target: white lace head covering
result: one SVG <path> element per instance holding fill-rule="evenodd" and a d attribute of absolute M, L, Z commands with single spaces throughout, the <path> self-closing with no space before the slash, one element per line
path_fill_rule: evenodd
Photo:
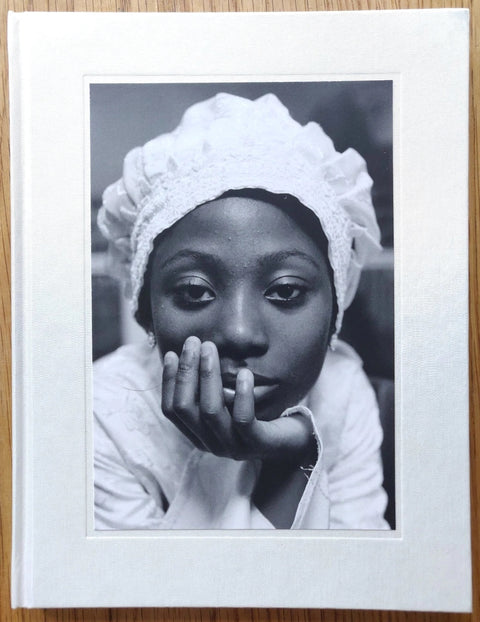
<path fill-rule="evenodd" d="M 193 105 L 184 114 L 179 126 L 172 132 L 164 134 L 129 152 L 124 160 L 123 177 L 105 190 L 98 218 L 99 228 L 109 241 L 109 250 L 112 267 L 125 284 L 125 291 L 135 315 L 150 254 L 157 236 L 198 206 L 219 197 L 229 190 L 260 189 L 276 194 L 290 194 L 315 213 L 328 240 L 328 256 L 332 268 L 337 305 L 335 332 L 340 330 L 344 311 L 354 297 L 362 267 L 370 255 L 378 251 L 380 235 L 371 199 L 372 181 L 367 172 L 364 159 L 353 149 L 338 154 L 331 140 L 317 123 L 311 122 L 303 126 L 292 119 L 286 107 L 271 93 L 254 101 L 222 93 L 210 99 Z"/>

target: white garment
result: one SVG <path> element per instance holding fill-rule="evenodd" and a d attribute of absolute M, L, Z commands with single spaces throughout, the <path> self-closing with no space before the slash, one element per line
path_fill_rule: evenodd
<path fill-rule="evenodd" d="M 143 344 L 123 347 L 94 364 L 95 521 L 96 529 L 273 529 L 273 525 L 253 504 L 252 495 L 260 469 L 260 461 L 237 461 L 200 451 L 161 413 L 161 363 L 157 351 Z M 349 346 L 339 341 L 337 350 L 328 352 L 320 377 L 304 401 L 303 413 L 311 417 L 319 446 L 319 456 L 298 506 L 291 529 L 389 529 L 383 517 L 387 500 L 382 484 L 383 478 L 380 451 L 382 435 L 375 395 L 362 369 L 361 361 Z"/>

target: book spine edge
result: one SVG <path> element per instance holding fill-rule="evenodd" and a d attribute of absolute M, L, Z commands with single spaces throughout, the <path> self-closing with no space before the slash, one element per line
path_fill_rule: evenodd
<path fill-rule="evenodd" d="M 11 572 L 11 608 L 32 607 L 32 581 L 33 577 L 31 516 L 33 515 L 30 470 L 30 434 L 28 418 L 28 353 L 27 349 L 28 319 L 27 257 L 25 252 L 28 247 L 25 226 L 27 222 L 26 211 L 28 207 L 28 185 L 26 159 L 28 132 L 26 127 L 25 104 L 27 77 L 24 72 L 22 34 L 22 15 L 9 12 L 8 17 L 9 104 L 10 110 L 10 166 L 11 188 L 11 239 L 12 303 L 12 545 Z"/>

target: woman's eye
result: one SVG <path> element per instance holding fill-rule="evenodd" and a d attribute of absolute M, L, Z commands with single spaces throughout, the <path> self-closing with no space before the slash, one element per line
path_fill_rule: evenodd
<path fill-rule="evenodd" d="M 180 306 L 189 307 L 199 307 L 207 304 L 215 299 L 215 295 L 212 290 L 203 284 L 193 283 L 187 283 L 185 284 L 180 284 L 174 291 L 175 300 Z"/>
<path fill-rule="evenodd" d="M 299 303 L 303 301 L 306 291 L 306 287 L 292 283 L 280 283 L 282 284 L 277 284 L 269 288 L 265 293 L 265 297 L 271 302 L 284 305 Z"/>

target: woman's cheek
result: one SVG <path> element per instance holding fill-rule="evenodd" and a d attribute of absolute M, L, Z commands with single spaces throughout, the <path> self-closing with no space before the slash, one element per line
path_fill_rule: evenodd
<path fill-rule="evenodd" d="M 308 313 L 301 314 L 292 325 L 282 327 L 284 356 L 289 362 L 291 380 L 305 386 L 309 390 L 318 377 L 321 370 L 328 347 L 330 336 L 331 313 L 328 305 L 315 308 Z"/>
<path fill-rule="evenodd" d="M 173 351 L 179 354 L 183 346 L 184 341 L 191 334 L 189 324 L 183 317 L 180 317 L 178 311 L 176 312 L 170 304 L 164 302 L 154 306 L 152 314 L 155 335 L 161 352 L 163 355 L 168 351 Z"/>
<path fill-rule="evenodd" d="M 309 391 L 319 376 L 323 363 L 325 354 L 320 344 L 311 342 L 301 351 L 291 351 L 290 360 L 289 359 L 290 366 L 289 381 L 292 386 L 296 386 L 303 395 Z"/>
<path fill-rule="evenodd" d="M 203 340 L 209 337 L 205 337 L 205 327 L 203 322 L 199 320 L 198 315 L 191 312 L 186 312 L 174 305 L 167 302 L 156 306 L 152 313 L 155 335 L 161 351 L 163 355 L 170 350 L 180 354 L 186 339 L 190 336 L 194 335 Z"/>

